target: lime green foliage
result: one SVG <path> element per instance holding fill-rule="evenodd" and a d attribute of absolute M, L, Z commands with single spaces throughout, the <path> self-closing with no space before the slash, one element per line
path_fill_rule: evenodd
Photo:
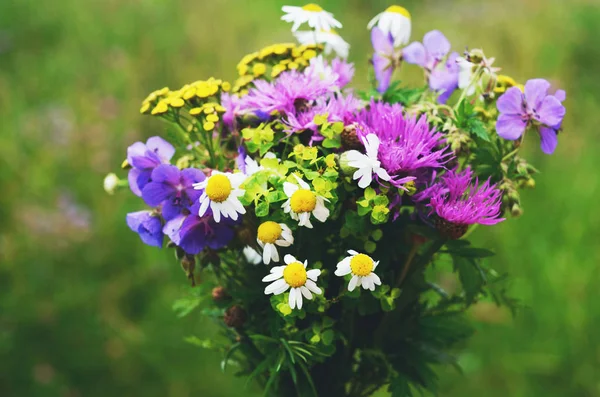
<path fill-rule="evenodd" d="M 286 24 L 277 24 L 280 13 L 271 1 L 233 2 L 152 1 L 104 1 L 100 2 L 9 0 L 0 3 L 0 180 L 3 188 L 0 198 L 0 395 L 13 396 L 115 395 L 235 397 L 260 395 L 229 374 L 236 371 L 234 360 L 227 360 L 227 374 L 223 375 L 217 366 L 222 355 L 204 344 L 215 328 L 191 315 L 179 320 L 171 305 L 184 295 L 185 276 L 172 258 L 140 243 L 124 224 L 124 213 L 139 209 L 139 200 L 126 194 L 107 197 L 100 187 L 104 174 L 120 166 L 126 145 L 164 131 L 160 123 L 138 114 L 139 103 L 153 87 L 178 87 L 221 70 L 223 79 L 233 80 L 237 74 L 233 64 L 244 54 L 271 41 L 274 33 L 291 41 Z M 404 4 L 413 14 L 413 40 L 434 27 L 444 32 L 459 51 L 466 44 L 496 55 L 519 82 L 539 75 L 556 81 L 569 92 L 565 131 L 554 157 L 541 155 L 534 136 L 528 136 L 528 158 L 545 172 L 536 177 L 536 188 L 521 194 L 526 217 L 488 230 L 479 230 L 478 245 L 493 247 L 499 254 L 488 261 L 510 272 L 516 280 L 510 291 L 524 304 L 516 320 L 491 305 L 480 305 L 470 314 L 478 331 L 460 360 L 464 376 L 451 369 L 441 369 L 441 396 L 591 396 L 600 393 L 597 376 L 600 315 L 597 290 L 600 276 L 598 244 L 600 213 L 596 205 L 600 189 L 597 167 L 600 81 L 596 69 L 600 61 L 598 9 L 590 0 L 536 2 L 511 1 L 466 1 L 429 5 L 415 1 Z M 352 45 L 358 76 L 365 76 L 369 46 L 365 21 L 390 3 L 364 1 L 345 4 L 332 0 L 320 3 L 346 23 L 340 32 Z M 90 224 L 72 222 L 60 203 L 65 194 L 91 213 Z M 289 350 L 281 341 L 263 342 L 279 354 L 270 365 L 289 365 L 305 345 Z M 209 15 L 212 20 L 228 20 L 227 26 L 204 23 Z M 355 228 L 368 218 L 358 216 L 350 221 Z M 445 286 L 454 285 L 451 277 L 438 280 Z M 399 379 L 393 387 L 398 391 L 406 387 Z M 406 73 L 417 81 L 421 78 L 406 67 Z M 299 364 L 296 376 L 304 376 Z"/>

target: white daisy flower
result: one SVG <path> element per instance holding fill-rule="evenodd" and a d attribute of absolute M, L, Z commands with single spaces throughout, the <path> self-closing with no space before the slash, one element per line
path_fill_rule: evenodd
<path fill-rule="evenodd" d="M 312 293 L 319 295 L 323 292 L 316 284 L 317 279 L 321 272 L 319 269 L 306 270 L 307 262 L 301 263 L 293 256 L 288 254 L 284 258 L 285 266 L 279 266 L 271 268 L 270 274 L 263 278 L 262 282 L 272 282 L 265 289 L 264 293 L 278 295 L 285 292 L 290 288 L 289 301 L 289 305 L 292 309 L 296 308 L 301 309 L 303 304 L 303 296 L 307 299 L 312 300 Z"/>
<path fill-rule="evenodd" d="M 282 11 L 286 14 L 281 17 L 282 20 L 293 23 L 292 30 L 294 33 L 302 24 L 307 22 L 310 27 L 318 31 L 329 31 L 333 28 L 341 28 L 342 24 L 333 17 L 333 14 L 326 11 L 322 8 L 314 3 L 310 3 L 302 7 L 292 6 L 283 6 Z"/>
<path fill-rule="evenodd" d="M 247 246 L 243 248 L 243 253 L 248 263 L 255 265 L 259 264 L 262 260 L 262 256 L 255 249 L 250 246 Z"/>
<path fill-rule="evenodd" d="M 366 150 L 366 154 L 363 154 L 355 150 L 348 151 L 345 155 L 349 166 L 358 169 L 353 175 L 353 180 L 359 180 L 358 185 L 360 188 L 364 189 L 370 185 L 373 179 L 373 174 L 375 174 L 381 179 L 388 182 L 391 178 L 387 171 L 381 167 L 381 163 L 378 159 L 378 151 L 380 144 L 379 138 L 374 134 L 369 134 L 365 137 L 362 140 Z"/>
<path fill-rule="evenodd" d="M 409 12 L 403 7 L 395 5 L 389 7 L 383 12 L 374 17 L 368 24 L 368 29 L 371 29 L 375 26 L 382 30 L 384 34 L 391 34 L 394 39 L 394 46 L 396 47 L 408 44 L 411 33 L 411 17 Z"/>
<path fill-rule="evenodd" d="M 225 218 L 230 218 L 234 221 L 238 219 L 238 214 L 244 214 L 247 212 L 239 199 L 246 192 L 239 187 L 244 181 L 246 177 L 243 173 L 222 173 L 217 171 L 213 171 L 211 176 L 203 181 L 193 185 L 196 190 L 204 190 L 199 200 L 200 201 L 199 216 L 204 216 L 210 206 L 214 219 L 218 223 L 221 219 L 221 215 Z"/>
<path fill-rule="evenodd" d="M 336 31 L 332 30 L 328 31 L 299 31 L 294 33 L 295 36 L 299 43 L 304 45 L 315 44 L 324 44 L 324 53 L 328 56 L 331 52 L 335 52 L 340 58 L 347 58 L 349 53 L 350 44 L 343 39 Z"/>
<path fill-rule="evenodd" d="M 337 264 L 337 270 L 335 271 L 335 275 L 342 277 L 348 274 L 352 274 L 352 277 L 348 285 L 348 290 L 353 291 L 357 285 L 362 285 L 363 288 L 373 291 L 375 290 L 375 285 L 381 285 L 381 280 L 374 272 L 380 261 L 374 261 L 370 256 L 351 250 L 347 251 L 350 255 L 345 258 Z"/>
<path fill-rule="evenodd" d="M 283 187 L 284 192 L 289 199 L 282 205 L 285 213 L 290 213 L 292 219 L 299 221 L 299 226 L 304 226 L 308 228 L 313 227 L 310 221 L 311 214 L 321 222 L 325 222 L 329 215 L 330 211 L 326 207 L 324 202 L 329 200 L 316 194 L 307 183 L 294 174 L 299 186 L 289 182 L 284 182 Z"/>
<path fill-rule="evenodd" d="M 294 241 L 291 229 L 283 223 L 278 223 L 271 221 L 265 221 L 258 227 L 257 236 L 257 242 L 263 249 L 263 253 L 262 258 L 264 263 L 268 265 L 270 261 L 279 262 L 279 255 L 276 246 L 287 247 L 291 245 Z"/>

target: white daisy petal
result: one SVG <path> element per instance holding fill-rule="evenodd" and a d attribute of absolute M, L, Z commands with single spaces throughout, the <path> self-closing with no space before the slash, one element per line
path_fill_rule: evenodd
<path fill-rule="evenodd" d="M 283 285 L 287 285 L 287 283 L 282 279 L 278 279 L 270 284 L 266 287 L 264 292 L 265 294 L 269 294 L 273 293 L 273 291 L 280 289 Z"/>
<path fill-rule="evenodd" d="M 288 303 L 292 310 L 293 309 L 296 307 L 296 288 L 291 288 L 290 290 L 288 302 Z"/>
<path fill-rule="evenodd" d="M 288 265 L 294 262 L 297 262 L 296 258 L 292 255 L 290 254 L 286 254 L 284 257 L 284 262 Z"/>
<path fill-rule="evenodd" d="M 322 294 L 322 290 L 317 286 L 315 282 L 309 279 L 306 282 L 305 286 L 313 293 L 318 295 Z"/>
<path fill-rule="evenodd" d="M 301 290 L 300 288 L 296 288 L 296 305 L 298 309 L 301 309 L 303 305 L 303 302 Z"/>
<path fill-rule="evenodd" d="M 307 299 L 311 300 L 312 298 L 312 294 L 309 289 L 305 286 L 300 287 L 300 289 L 303 296 Z"/>
<path fill-rule="evenodd" d="M 271 259 L 270 244 L 266 244 L 263 250 L 263 262 L 268 265 L 269 264 Z"/>
<path fill-rule="evenodd" d="M 357 284 L 359 281 L 359 277 L 354 275 L 353 275 L 348 285 L 348 289 L 350 292 L 354 290 L 356 288 Z"/>
<path fill-rule="evenodd" d="M 299 188 L 298 186 L 292 183 L 288 182 L 284 182 L 283 187 L 284 193 L 289 197 L 291 197 Z"/>
<path fill-rule="evenodd" d="M 317 280 L 317 279 L 321 273 L 321 270 L 319 269 L 312 269 L 308 271 L 307 272 L 307 278 L 316 282 Z"/>
<path fill-rule="evenodd" d="M 274 274 L 272 273 L 266 276 L 261 280 L 264 282 L 271 282 L 275 280 L 281 279 L 281 275 L 277 274 Z"/>
<path fill-rule="evenodd" d="M 361 277 L 361 284 L 364 289 L 369 289 L 369 281 L 367 277 Z"/>

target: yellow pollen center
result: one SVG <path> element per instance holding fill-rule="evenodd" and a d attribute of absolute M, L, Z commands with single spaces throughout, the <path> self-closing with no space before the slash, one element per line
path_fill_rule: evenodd
<path fill-rule="evenodd" d="M 305 189 L 300 189 L 292 194 L 291 201 L 291 209 L 296 213 L 311 212 L 315 209 L 316 205 L 316 197 L 315 193 L 309 190 Z"/>
<path fill-rule="evenodd" d="M 353 274 L 355 275 L 364 277 L 369 275 L 372 271 L 374 267 L 374 263 L 372 259 L 368 256 L 364 254 L 358 254 L 351 258 L 350 265 Z"/>
<path fill-rule="evenodd" d="M 210 200 L 216 202 L 222 202 L 226 200 L 229 196 L 231 192 L 232 188 L 231 183 L 227 177 L 227 176 L 221 174 L 217 174 L 210 177 L 208 181 L 206 189 L 206 193 Z"/>
<path fill-rule="evenodd" d="M 410 19 L 411 17 L 409 11 L 405 8 L 400 6 L 395 5 L 388 7 L 386 10 L 386 12 L 396 13 L 404 16 Z"/>
<path fill-rule="evenodd" d="M 320 12 L 324 10 L 318 5 L 313 3 L 309 3 L 302 7 L 303 10 L 307 11 L 316 12 Z"/>
<path fill-rule="evenodd" d="M 294 288 L 297 288 L 305 285 L 307 278 L 307 273 L 305 269 L 303 264 L 299 262 L 294 262 L 286 266 L 283 273 L 283 277 L 287 284 Z"/>
<path fill-rule="evenodd" d="M 258 239 L 264 243 L 270 243 L 272 244 L 281 237 L 282 229 L 278 223 L 271 221 L 266 221 L 259 226 L 257 235 Z"/>

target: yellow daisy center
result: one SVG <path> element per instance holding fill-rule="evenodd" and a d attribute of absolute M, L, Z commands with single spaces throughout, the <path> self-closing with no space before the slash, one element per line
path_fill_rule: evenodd
<path fill-rule="evenodd" d="M 409 11 L 405 8 L 400 6 L 395 5 L 388 7 L 386 10 L 386 12 L 396 13 L 404 16 L 410 19 L 411 17 Z"/>
<path fill-rule="evenodd" d="M 291 201 L 291 209 L 296 213 L 311 212 L 315 209 L 316 205 L 316 197 L 315 193 L 309 190 L 305 189 L 300 189 L 292 194 Z"/>
<path fill-rule="evenodd" d="M 302 7 L 303 10 L 313 12 L 320 12 L 324 10 L 318 5 L 313 3 L 309 3 Z"/>
<path fill-rule="evenodd" d="M 280 238 L 282 231 L 282 227 L 278 223 L 271 221 L 266 221 L 259 226 L 257 235 L 258 239 L 264 243 L 269 243 L 273 244 L 277 240 Z"/>
<path fill-rule="evenodd" d="M 216 202 L 222 202 L 226 200 L 229 196 L 232 190 L 231 182 L 225 175 L 221 174 L 217 174 L 210 177 L 208 181 L 206 189 L 206 193 L 210 200 Z"/>
<path fill-rule="evenodd" d="M 350 266 L 353 274 L 355 275 L 364 277 L 369 275 L 372 271 L 374 267 L 374 263 L 372 259 L 368 256 L 364 254 L 356 254 L 350 261 Z"/>
<path fill-rule="evenodd" d="M 297 288 L 305 285 L 307 278 L 307 273 L 305 269 L 303 264 L 299 262 L 294 262 L 286 266 L 283 273 L 283 277 L 287 284 L 294 288 Z"/>

